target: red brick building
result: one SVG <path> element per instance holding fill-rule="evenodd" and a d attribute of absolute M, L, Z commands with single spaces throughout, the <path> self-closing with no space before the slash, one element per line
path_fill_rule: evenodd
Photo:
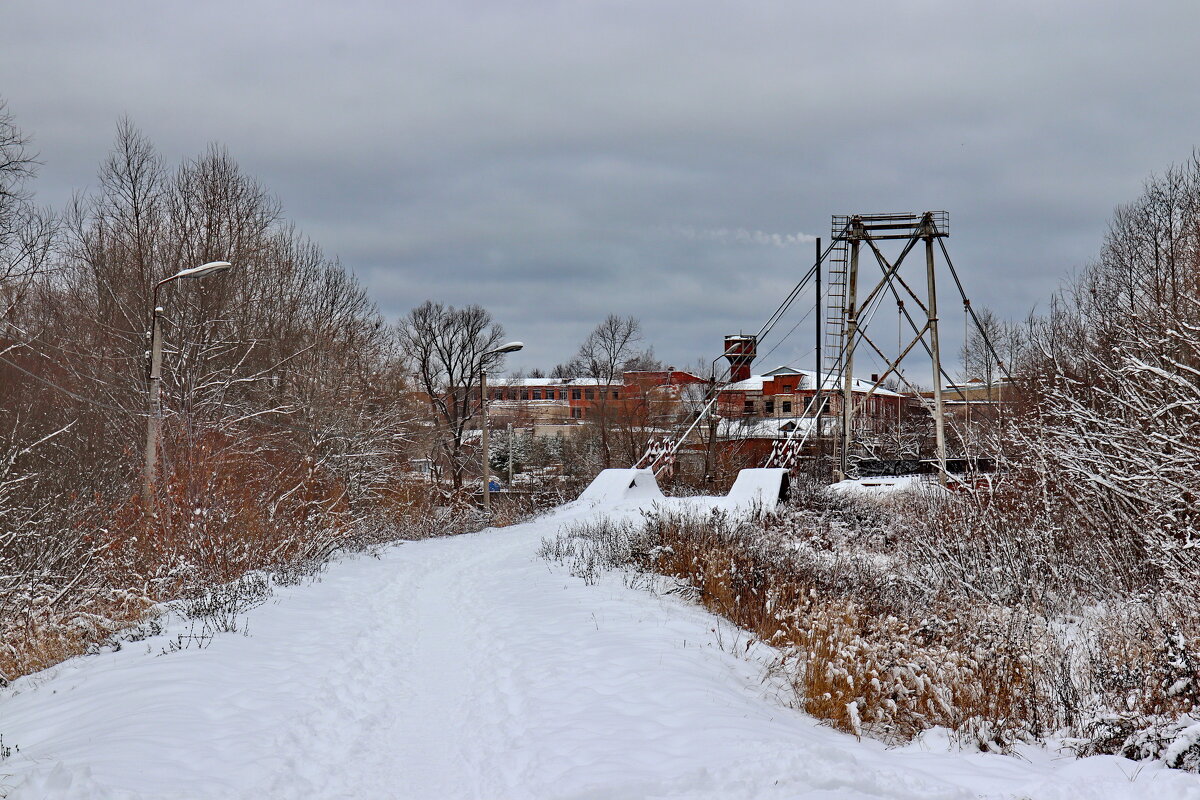
<path fill-rule="evenodd" d="M 489 412 L 498 418 L 509 417 L 518 418 L 532 426 L 554 425 L 559 426 L 575 424 L 595 414 L 601 408 L 617 414 L 648 414 L 652 417 L 678 408 L 686 387 L 707 384 L 704 379 L 680 370 L 670 369 L 657 371 L 632 371 L 624 374 L 620 383 L 607 384 L 590 378 L 500 378 L 488 380 Z"/>

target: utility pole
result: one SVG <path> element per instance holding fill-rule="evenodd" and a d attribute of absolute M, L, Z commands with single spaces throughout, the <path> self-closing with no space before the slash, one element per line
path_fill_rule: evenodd
<path fill-rule="evenodd" d="M 815 421 L 815 436 L 819 439 L 821 434 L 820 425 L 820 406 L 822 386 L 822 378 L 821 371 L 824 354 L 822 337 L 823 331 L 822 308 L 822 275 L 821 264 L 822 260 L 821 237 L 816 237 L 816 271 L 815 275 L 816 289 L 814 302 L 816 323 L 815 328 L 815 388 L 813 402 Z"/>
<path fill-rule="evenodd" d="M 164 310 L 157 302 L 157 286 L 156 289 L 151 321 L 150 340 L 150 363 L 148 377 L 149 406 L 143 475 L 144 483 L 144 496 L 149 500 L 156 481 L 158 448 L 162 415 L 161 390 L 161 372 L 162 356 L 161 323 L 160 317 Z"/>
<path fill-rule="evenodd" d="M 145 459 L 143 473 L 145 500 L 150 503 L 156 481 L 157 473 L 158 445 L 160 437 L 162 414 L 161 391 L 162 343 L 161 326 L 161 316 L 164 310 L 158 303 L 159 291 L 165 284 L 181 279 L 202 277 L 227 271 L 233 265 L 224 261 L 214 261 L 196 267 L 186 268 L 154 285 L 152 296 L 151 326 L 148 335 L 150 347 L 148 381 L 149 411 L 145 449 Z"/>

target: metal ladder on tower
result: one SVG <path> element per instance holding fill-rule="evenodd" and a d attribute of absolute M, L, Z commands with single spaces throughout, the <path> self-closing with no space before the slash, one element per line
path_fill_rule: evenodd
<path fill-rule="evenodd" d="M 851 218 L 844 215 L 835 215 L 832 219 L 832 244 L 827 261 L 827 276 L 826 311 L 823 350 L 823 382 L 827 388 L 834 387 L 831 378 L 841 373 L 846 322 L 846 311 L 845 307 L 849 253 L 849 245 L 844 233 Z"/>
<path fill-rule="evenodd" d="M 845 304 L 849 248 L 845 233 L 850 221 L 850 216 L 834 215 L 832 222 L 832 244 L 826 262 L 827 285 L 825 302 L 826 308 L 823 336 L 822 382 L 827 392 L 823 398 L 822 407 L 827 408 L 829 393 L 838 390 L 833 377 L 841 374 L 843 339 L 845 328 Z M 810 426 L 796 426 L 784 437 L 775 442 L 765 464 L 769 467 L 795 468 L 809 439 L 821 436 L 821 420 L 817 417 Z"/>

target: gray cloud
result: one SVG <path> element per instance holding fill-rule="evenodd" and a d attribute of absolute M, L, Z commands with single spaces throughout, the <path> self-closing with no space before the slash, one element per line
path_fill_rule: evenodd
<path fill-rule="evenodd" d="M 1067 271 L 1094 256 L 1113 206 L 1137 195 L 1144 176 L 1190 155 L 1200 127 L 1194 35 L 1200 12 L 1195 4 L 1038 3 L 980 4 L 941 2 L 831 4 L 678 2 L 350 3 L 327 6 L 256 2 L 152 5 L 118 0 L 109 3 L 19 2 L 7 4 L 0 34 L 0 91 L 47 161 L 38 188 L 43 201 L 59 203 L 93 180 L 118 116 L 128 113 L 174 161 L 218 140 L 277 194 L 298 224 L 362 277 L 391 316 L 428 298 L 487 305 L 528 348 L 516 364 L 548 366 L 569 356 L 586 331 L 608 312 L 639 315 L 660 356 L 682 364 L 715 352 L 722 333 L 756 329 L 812 259 L 807 236 L 826 235 L 831 213 L 945 208 L 951 212 L 950 249 L 976 303 L 1021 318 Z M 807 320 L 771 359 L 802 358 L 812 346 Z"/>

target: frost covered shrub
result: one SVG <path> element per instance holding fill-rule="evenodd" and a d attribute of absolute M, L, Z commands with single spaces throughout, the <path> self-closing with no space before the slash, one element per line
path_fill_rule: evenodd
<path fill-rule="evenodd" d="M 349 518 L 341 485 L 326 474 L 311 470 L 300 455 L 245 437 L 235 440 L 210 435 L 188 449 L 162 476 L 151 499 L 135 497 L 117 507 L 111 524 L 101 538 L 110 578 L 117 585 L 142 586 L 157 599 L 170 599 L 187 593 L 192 587 L 225 584 L 254 569 L 268 569 L 323 556 L 349 532 Z"/>
<path fill-rule="evenodd" d="M 270 575 L 272 583 L 295 583 L 315 574 L 334 551 L 358 551 L 389 540 L 425 538 L 477 530 L 489 523 L 477 509 L 464 502 L 455 503 L 425 486 L 391 487 L 370 500 L 348 503 L 344 483 L 294 450 L 251 437 L 228 439 L 206 436 L 187 449 L 177 448 L 174 462 L 162 471 L 153 505 L 127 492 L 125 500 L 107 504 L 98 498 L 57 497 L 55 504 L 17 514 L 19 506 L 0 507 L 0 681 L 8 681 L 89 651 L 121 631 L 137 624 L 161 602 L 183 600 L 201 621 L 201 629 L 228 630 L 257 601 L 262 575 Z M 511 520 L 525 512 L 513 509 Z"/>
<path fill-rule="evenodd" d="M 543 558 L 568 565 L 572 574 L 583 579 L 588 585 L 593 585 L 604 572 L 632 565 L 653 564 L 664 548 L 657 548 L 655 533 L 640 522 L 603 518 L 599 520 L 569 525 L 555 538 L 544 540 L 538 554 Z"/>

